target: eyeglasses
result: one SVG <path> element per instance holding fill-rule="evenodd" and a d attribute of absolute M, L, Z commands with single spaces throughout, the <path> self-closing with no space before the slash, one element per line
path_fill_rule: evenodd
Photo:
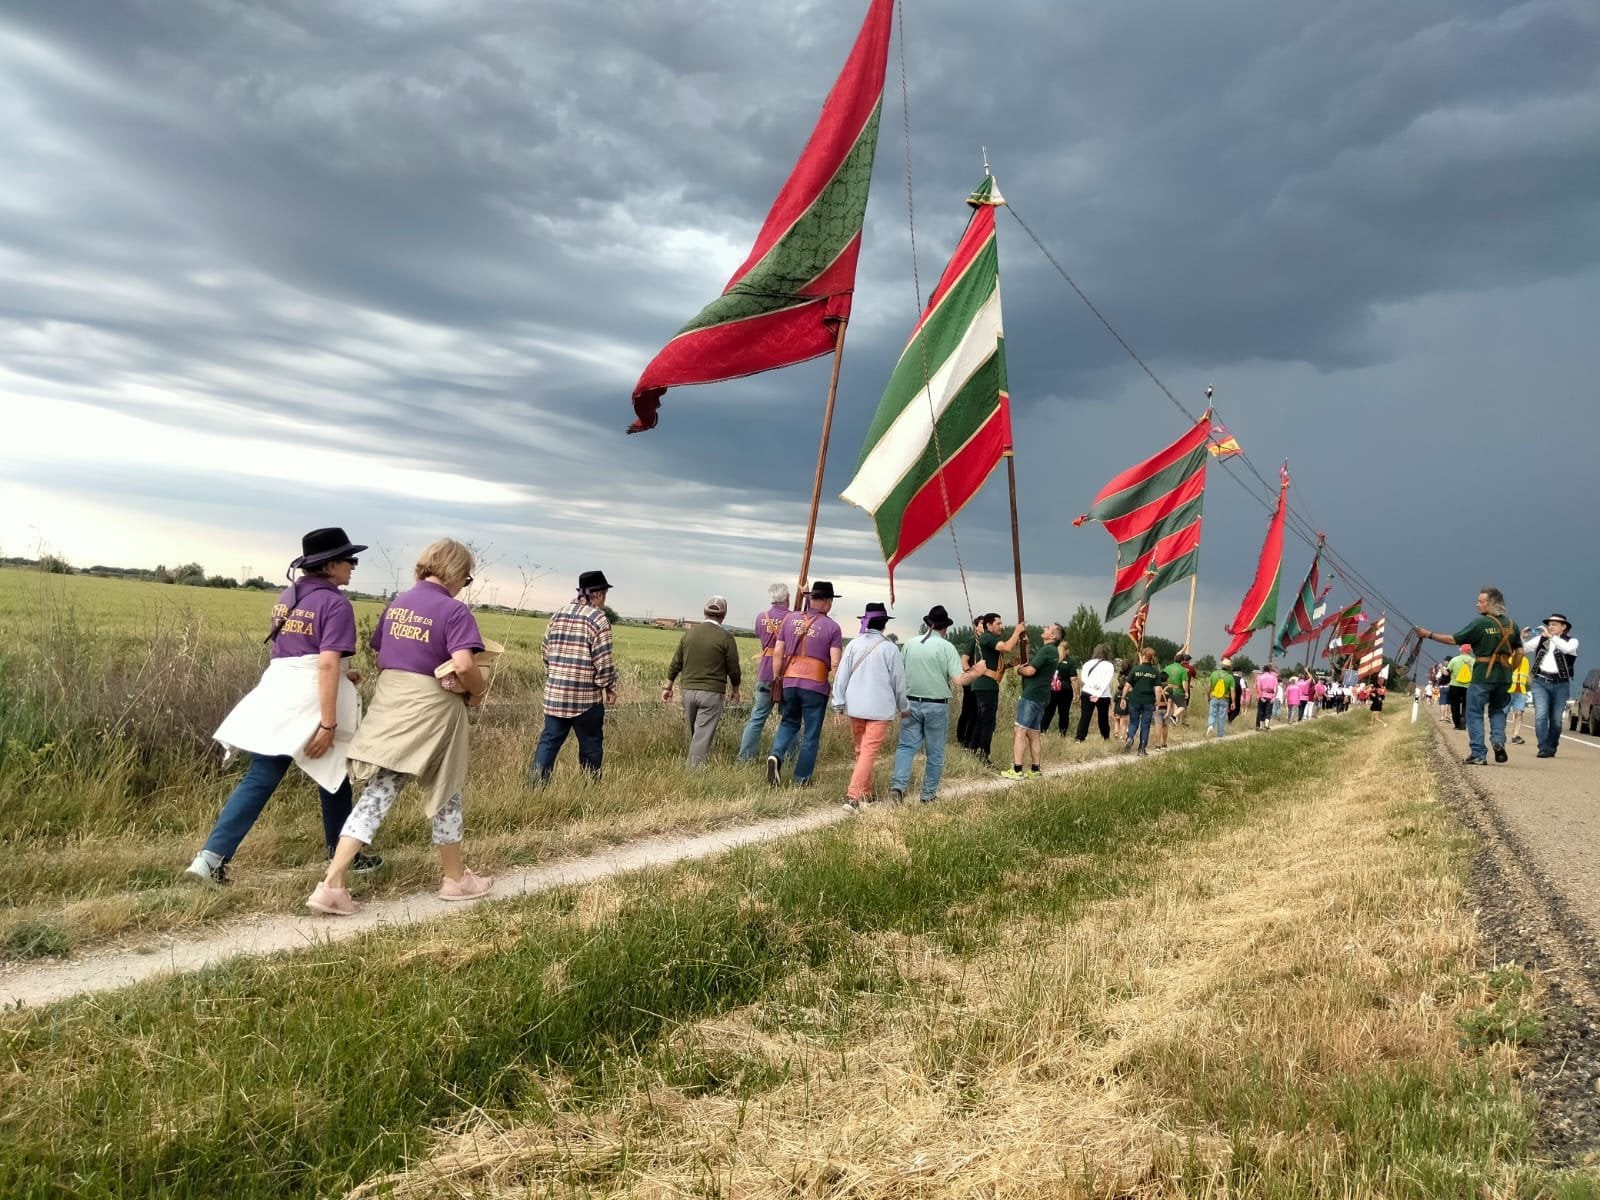
<path fill-rule="evenodd" d="M 472 575 L 468 575 L 465 579 L 463 586 L 465 587 L 469 587 L 474 583 L 474 578 Z"/>

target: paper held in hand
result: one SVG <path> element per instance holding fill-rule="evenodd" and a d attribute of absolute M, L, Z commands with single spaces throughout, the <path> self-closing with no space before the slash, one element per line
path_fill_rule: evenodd
<path fill-rule="evenodd" d="M 484 638 L 484 649 L 473 654 L 474 662 L 483 674 L 485 691 L 490 686 L 498 658 L 504 653 L 505 646 L 491 639 Z M 434 674 L 439 680 L 443 688 L 450 691 L 462 691 L 461 687 L 451 662 L 447 661 L 435 668 Z"/>

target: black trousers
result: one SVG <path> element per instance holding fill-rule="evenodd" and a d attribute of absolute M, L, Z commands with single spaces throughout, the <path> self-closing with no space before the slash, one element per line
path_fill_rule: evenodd
<path fill-rule="evenodd" d="M 1063 737 L 1069 733 L 1069 721 L 1073 695 L 1070 687 L 1064 686 L 1060 691 L 1051 691 L 1041 724 L 1041 731 L 1049 730 L 1053 716 L 1057 717 L 1059 732 Z"/>
<path fill-rule="evenodd" d="M 998 691 L 974 691 L 971 696 L 974 715 L 969 740 L 963 744 L 969 749 L 979 754 L 986 763 L 991 756 L 991 746 L 997 719 Z"/>
<path fill-rule="evenodd" d="M 1110 736 L 1110 719 L 1111 698 L 1107 696 L 1096 699 L 1083 695 L 1080 699 L 1080 713 L 1076 737 L 1077 741 L 1086 741 L 1092 714 L 1098 714 L 1098 727 L 1102 739 L 1108 740 Z"/>
<path fill-rule="evenodd" d="M 1448 689 L 1448 699 L 1453 727 L 1460 730 L 1465 728 L 1465 709 L 1467 690 L 1467 686 L 1451 684 Z"/>
<path fill-rule="evenodd" d="M 970 684 L 965 684 L 962 689 L 961 709 L 958 718 L 956 733 L 958 744 L 965 748 L 970 748 L 972 728 L 976 714 L 972 698 L 973 692 Z"/>

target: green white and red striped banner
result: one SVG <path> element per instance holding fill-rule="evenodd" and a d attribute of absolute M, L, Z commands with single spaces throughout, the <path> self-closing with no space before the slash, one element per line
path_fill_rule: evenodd
<path fill-rule="evenodd" d="M 1118 544 L 1117 568 L 1106 616 L 1113 619 L 1142 599 L 1196 573 L 1212 413 L 1209 407 L 1195 425 L 1174 443 L 1112 479 L 1097 496 L 1089 512 L 1075 519 L 1074 526 L 1098 520 Z"/>
<path fill-rule="evenodd" d="M 897 364 L 870 425 L 854 475 L 841 498 L 866 510 L 872 517 L 888 569 L 892 600 L 895 568 L 947 524 L 978 491 L 1012 445 L 1007 392 L 994 210 L 1005 201 L 987 175 L 967 201 L 975 210 Z"/>
<path fill-rule="evenodd" d="M 1377 675 L 1384 665 L 1384 638 L 1386 618 L 1381 615 L 1365 632 L 1360 650 L 1361 654 L 1357 670 L 1359 677 L 1364 678 Z"/>
<path fill-rule="evenodd" d="M 1232 624 L 1225 630 L 1233 636 L 1222 657 L 1230 657 L 1243 648 L 1257 629 L 1276 626 L 1278 594 L 1281 567 L 1287 492 L 1290 484 L 1286 462 L 1280 471 L 1280 492 L 1259 559 L 1255 577 Z"/>
<path fill-rule="evenodd" d="M 1273 648 L 1274 654 L 1284 654 L 1290 646 L 1314 638 L 1319 628 L 1315 623 L 1318 603 L 1332 587 L 1319 592 L 1320 580 L 1320 562 L 1323 546 L 1321 535 L 1310 568 L 1299 592 L 1297 599 L 1278 636 Z"/>
<path fill-rule="evenodd" d="M 668 387 L 727 380 L 797 363 L 832 351 L 839 322 L 849 316 L 878 130 L 894 0 L 873 0 L 846 64 L 824 104 L 817 126 L 769 213 L 749 255 L 720 295 L 677 333 L 646 367 L 632 392 L 636 416 L 630 434 L 656 427 L 662 395 Z"/>

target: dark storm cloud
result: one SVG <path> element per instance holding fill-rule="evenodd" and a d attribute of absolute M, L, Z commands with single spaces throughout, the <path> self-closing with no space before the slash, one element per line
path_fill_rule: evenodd
<path fill-rule="evenodd" d="M 0 139 L 11 174 L 0 204 L 0 353 L 29 395 L 120 408 L 247 438 L 268 420 L 299 422 L 304 439 L 384 453 L 527 489 L 536 511 L 506 536 L 551 536 L 545 514 L 602 486 L 614 506 L 584 518 L 622 547 L 630 518 L 686 479 L 706 528 L 680 532 L 682 553 L 708 562 L 773 553 L 792 542 L 809 477 L 827 365 L 669 394 L 659 430 L 623 441 L 629 384 L 653 351 L 720 287 L 745 250 L 806 135 L 860 18 L 860 4 L 651 1 L 421 3 L 60 0 L 0 7 Z M 1195 409 L 1203 382 L 1218 377 L 1224 413 L 1268 474 L 1279 456 L 1296 460 L 1297 496 L 1365 571 L 1432 605 L 1458 590 L 1415 575 L 1381 493 L 1349 487 L 1352 446 L 1382 443 L 1392 428 L 1450 460 L 1482 450 L 1484 436 L 1453 416 L 1497 401 L 1451 363 L 1479 357 L 1417 336 L 1457 294 L 1594 306 L 1600 239 L 1600 91 L 1594 57 L 1600 14 L 1587 0 L 1346 2 L 1306 9 L 1251 0 L 1194 7 L 1144 0 L 1074 7 L 927 0 L 904 13 L 921 292 L 924 299 L 959 231 L 985 145 L 1018 215 Z M 1110 540 L 1068 524 L 1107 476 L 1181 430 L 1182 420 L 1059 279 L 1014 220 L 1000 221 L 1008 342 L 1029 561 L 1060 574 L 1104 576 Z M 897 35 L 827 491 L 838 492 L 915 309 L 906 215 Z M 1208 506 L 1208 587 L 1242 591 L 1266 515 L 1252 497 L 1218 479 Z M 1571 431 L 1594 434 L 1596 421 L 1550 356 L 1573 347 L 1534 311 L 1500 350 Z M 1003 497 L 993 488 L 963 516 L 965 560 L 1002 571 L 1009 555 Z M 870 567 L 862 515 L 829 501 L 823 525 L 841 559 Z M 1448 528 L 1455 512 L 1426 490 L 1410 510 Z M 1532 483 L 1531 503 L 1560 505 L 1561 483 Z M 1475 337 L 1507 325 L 1491 312 L 1473 316 Z M 1488 528 L 1511 538 L 1515 519 L 1493 515 Z"/>

